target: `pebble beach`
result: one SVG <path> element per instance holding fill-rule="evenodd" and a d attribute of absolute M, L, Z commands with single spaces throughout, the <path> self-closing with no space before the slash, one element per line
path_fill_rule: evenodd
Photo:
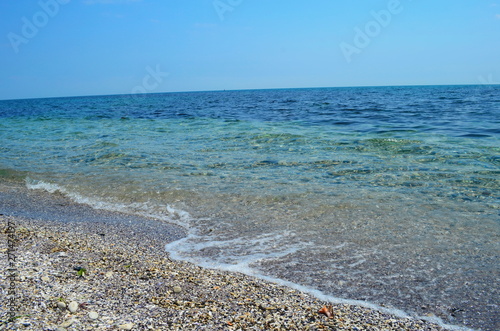
<path fill-rule="evenodd" d="M 450 329 L 495 331 L 500 329 L 499 226 L 498 89 L 482 86 L 379 87 L 286 89 L 161 93 L 138 99 L 121 95 L 0 101 L 0 214 L 12 218 L 16 235 L 23 228 L 34 235 L 15 245 L 20 279 L 13 284 L 29 293 L 19 297 L 21 316 L 41 312 L 25 279 L 32 279 L 47 298 L 43 302 L 49 313 L 70 313 L 46 326 L 25 326 L 36 329 L 60 327 L 82 329 L 70 316 L 82 323 L 81 315 L 97 323 L 94 329 L 134 324 L 134 328 L 144 328 L 139 320 L 150 313 L 148 306 L 157 312 L 152 329 L 193 329 L 186 314 L 192 308 L 200 328 L 292 328 L 282 323 L 297 325 L 296 329 L 328 327 L 342 329 L 342 307 L 361 306 L 372 309 L 384 320 L 412 316 Z M 217 276 L 239 285 L 244 296 L 224 298 L 226 285 Z M 295 307 L 302 299 L 287 299 L 291 289 L 312 295 L 313 303 Z M 366 329 L 379 324 L 355 317 L 349 325 Z M 39 237 L 63 242 L 43 252 Z M 244 288 L 245 282 L 258 282 L 237 272 L 266 281 L 256 289 Z M 237 319 L 247 313 L 258 322 L 245 326 Z M 263 289 L 277 284 L 285 286 L 279 295 Z M 73 286 L 79 290 L 47 290 L 47 286 Z M 209 317 L 199 317 L 213 306 L 224 305 Z M 111 300 L 117 304 L 106 313 L 100 312 Z M 183 268 L 194 268 L 190 276 L 180 276 Z M 71 248 L 64 240 L 81 244 L 82 248 Z M 393 328 L 420 329 L 404 323 Z M 106 255 L 122 255 L 109 263 Z M 134 300 L 128 311 L 126 299 Z M 261 309 L 267 303 L 276 309 Z M 9 297 L 9 286 L 1 288 Z M 198 282 L 183 281 L 195 276 Z M 391 329 L 385 323 L 377 329 Z"/>
<path fill-rule="evenodd" d="M 15 228 L 14 256 L 17 273 L 14 290 L 17 307 L 14 320 L 9 321 L 9 310 L 4 298 L 0 307 L 1 330 L 250 330 L 446 330 L 439 326 L 422 320 L 402 318 L 367 308 L 344 304 L 332 305 L 300 291 L 241 274 L 201 268 L 192 264 L 170 260 L 163 250 L 163 244 L 150 237 L 126 232 L 109 225 L 67 223 L 56 221 L 44 221 L 1 215 L 1 252 L 0 271 L 2 299 L 8 291 L 7 268 L 8 232 L 7 223 Z M 323 308 L 330 311 L 329 316 L 317 312 Z"/>

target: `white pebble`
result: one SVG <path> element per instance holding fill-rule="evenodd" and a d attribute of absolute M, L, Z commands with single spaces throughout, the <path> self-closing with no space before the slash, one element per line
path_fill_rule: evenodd
<path fill-rule="evenodd" d="M 92 311 L 88 313 L 89 318 L 93 320 L 98 319 L 99 315 L 97 312 Z"/>
<path fill-rule="evenodd" d="M 125 330 L 133 330 L 131 329 L 135 326 L 134 325 L 133 323 L 124 323 L 126 324 L 118 325 L 119 330 L 120 329 Z"/>
<path fill-rule="evenodd" d="M 174 286 L 173 289 L 175 293 L 180 293 L 182 290 L 180 286 Z"/>
<path fill-rule="evenodd" d="M 57 304 L 57 306 L 61 309 L 65 309 L 66 307 L 66 303 L 62 301 L 58 301 Z"/>
<path fill-rule="evenodd" d="M 77 311 L 78 309 L 78 303 L 74 301 L 72 301 L 68 306 L 69 311 L 73 313 Z"/>
<path fill-rule="evenodd" d="M 49 282 L 50 281 L 50 277 L 46 276 L 42 276 L 41 279 L 41 280 L 45 282 Z"/>

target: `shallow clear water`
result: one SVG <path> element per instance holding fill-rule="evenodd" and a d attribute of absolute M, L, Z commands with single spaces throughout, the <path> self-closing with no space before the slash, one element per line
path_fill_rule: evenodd
<path fill-rule="evenodd" d="M 173 256 L 206 266 L 244 271 L 290 281 L 335 297 L 368 301 L 422 315 L 435 314 L 450 323 L 492 330 L 500 328 L 499 288 L 500 216 L 500 90 L 499 86 L 434 86 L 233 91 L 156 94 L 138 97 L 114 96 L 0 101 L 0 177 L 25 179 L 29 187 L 63 192 L 77 201 L 88 203 L 96 207 L 137 213 L 175 222 L 189 229 L 188 237 L 167 247 Z"/>

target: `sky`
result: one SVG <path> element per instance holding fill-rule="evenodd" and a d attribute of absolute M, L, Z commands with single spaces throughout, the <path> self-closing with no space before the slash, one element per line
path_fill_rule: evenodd
<path fill-rule="evenodd" d="M 498 84 L 500 80 L 500 0 L 313 0 L 309 1 L 257 0 L 1 0 L 0 5 L 0 99 L 193 91 L 316 87 L 474 84 Z"/>

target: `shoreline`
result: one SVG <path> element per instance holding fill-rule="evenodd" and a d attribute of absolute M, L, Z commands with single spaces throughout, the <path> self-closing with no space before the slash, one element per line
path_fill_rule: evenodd
<path fill-rule="evenodd" d="M 426 321 L 398 317 L 367 308 L 345 304 L 333 304 L 333 319 L 317 313 L 319 309 L 329 303 L 297 290 L 238 273 L 201 268 L 190 263 L 170 260 L 155 240 L 147 239 L 141 234 L 129 234 L 116 230 L 113 226 L 75 226 L 75 223 L 37 220 L 2 215 L 1 246 L 2 253 L 7 249 L 6 228 L 7 221 L 13 222 L 18 239 L 15 245 L 16 265 L 19 275 L 16 284 L 16 298 L 20 307 L 14 323 L 2 324 L 0 329 L 53 330 L 104 330 L 108 329 L 157 330 L 193 330 L 197 329 L 220 330 L 252 329 L 259 330 L 376 330 L 447 330 L 437 325 Z M 3 258 L 0 263 L 1 269 L 0 277 L 5 280 L 7 259 Z M 0 319 L 5 322 L 7 313 L 4 303 L 1 307 Z M 73 301 L 77 303 L 77 310 L 72 314 L 67 306 Z M 79 276 L 77 268 L 87 271 Z M 58 302 L 64 302 L 65 308 L 59 308 Z"/>
<path fill-rule="evenodd" d="M 75 203 L 61 194 L 28 189 L 21 183 L 0 181 L 0 249 L 3 257 L 0 262 L 0 280 L 6 285 L 9 248 L 7 225 L 11 221 L 19 238 L 14 250 L 19 277 L 16 281 L 16 296 L 21 307 L 17 315 L 30 315 L 6 325 L 0 322 L 0 329 L 53 330 L 96 330 L 115 329 L 128 323 L 134 323 L 134 330 L 195 329 L 201 327 L 208 330 L 227 329 L 288 330 L 357 330 L 378 329 L 391 330 L 469 330 L 456 326 L 431 323 L 435 316 L 423 317 L 407 317 L 395 315 L 383 307 L 379 309 L 349 301 L 333 303 L 298 286 L 235 272 L 203 268 L 188 262 L 172 260 L 164 250 L 165 244 L 184 238 L 187 231 L 177 225 L 143 217 L 95 209 L 87 205 Z M 72 300 L 85 307 L 73 314 L 56 306 L 61 299 L 67 306 Z M 327 305 L 333 305 L 334 319 L 318 314 L 318 310 Z M 6 303 L 0 304 L 0 321 L 8 320 Z M 98 314 L 98 320 L 89 319 L 90 311 Z M 86 273 L 79 278 L 77 268 L 84 268 Z M 1 286 L 2 296 L 8 292 L 8 286 Z"/>

